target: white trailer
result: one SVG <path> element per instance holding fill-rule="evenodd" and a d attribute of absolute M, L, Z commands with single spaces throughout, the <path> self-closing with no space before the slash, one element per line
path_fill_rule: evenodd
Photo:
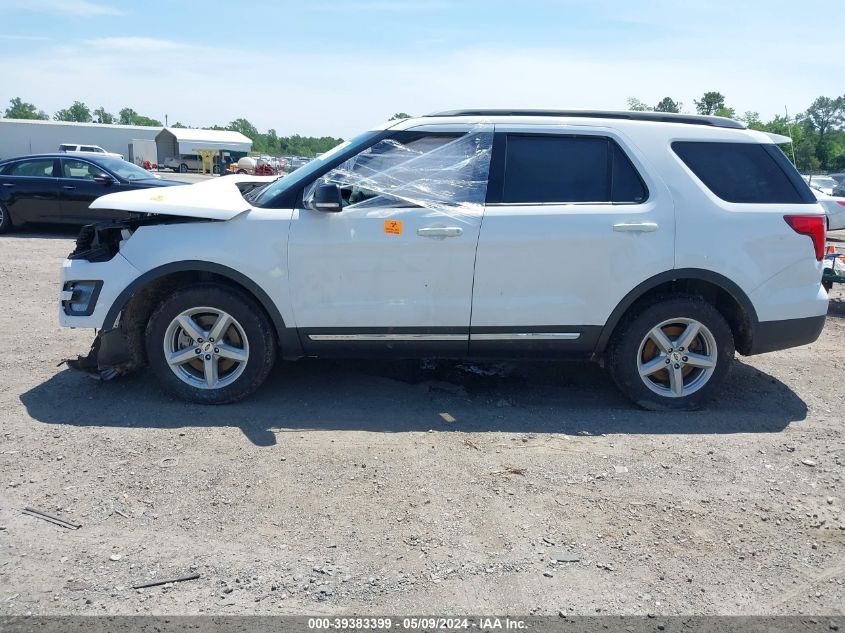
<path fill-rule="evenodd" d="M 149 161 L 150 165 L 154 165 L 158 163 L 157 150 L 157 145 L 155 139 L 133 139 L 129 144 L 127 158 L 128 161 L 143 167 L 145 161 Z"/>

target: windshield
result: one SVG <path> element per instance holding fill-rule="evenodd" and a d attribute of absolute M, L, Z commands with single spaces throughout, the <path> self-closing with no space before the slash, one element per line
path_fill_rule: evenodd
<path fill-rule="evenodd" d="M 288 175 L 277 179 L 264 187 L 252 191 L 245 198 L 251 203 L 257 206 L 261 206 L 283 192 L 299 185 L 320 169 L 337 154 L 351 147 L 364 146 L 371 139 L 382 132 L 378 131 L 368 131 L 340 144 L 295 170 Z"/>
<path fill-rule="evenodd" d="M 118 158 L 103 157 L 96 159 L 98 163 L 116 175 L 123 179 L 131 181 L 156 178 L 152 173 L 133 164 Z"/>

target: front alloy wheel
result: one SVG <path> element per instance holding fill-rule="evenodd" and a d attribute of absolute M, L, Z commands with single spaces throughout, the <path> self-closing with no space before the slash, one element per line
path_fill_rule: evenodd
<path fill-rule="evenodd" d="M 164 336 L 164 354 L 170 368 L 177 377 L 190 386 L 202 389 L 215 389 L 225 387 L 238 379 L 246 367 L 249 359 L 249 342 L 243 328 L 231 315 L 220 309 L 208 307 L 200 307 L 186 310 L 172 320 Z"/>
<path fill-rule="evenodd" d="M 148 321 L 145 333 L 145 343 L 149 365 L 165 388 L 177 397 L 199 403 L 216 404 L 234 402 L 254 391 L 266 378 L 276 358 L 276 336 L 274 328 L 261 305 L 240 288 L 220 283 L 203 283 L 177 290 L 159 304 Z"/>

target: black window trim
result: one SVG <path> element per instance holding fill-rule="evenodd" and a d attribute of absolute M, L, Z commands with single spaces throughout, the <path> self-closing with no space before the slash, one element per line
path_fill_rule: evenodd
<path fill-rule="evenodd" d="M 569 131 L 561 132 L 546 131 L 540 132 L 500 130 L 495 133 L 488 183 L 486 206 L 497 207 L 556 206 L 638 206 L 648 203 L 651 198 L 651 192 L 640 171 L 631 159 L 629 153 L 614 137 L 602 133 L 596 134 L 574 133 Z M 615 146 L 625 158 L 639 180 L 646 196 L 641 201 L 619 202 L 606 201 L 546 202 L 503 202 L 506 164 L 507 140 L 508 136 L 567 138 L 600 138 Z M 611 181 L 608 190 L 612 192 L 612 171 L 613 151 L 608 151 L 608 177 Z"/>

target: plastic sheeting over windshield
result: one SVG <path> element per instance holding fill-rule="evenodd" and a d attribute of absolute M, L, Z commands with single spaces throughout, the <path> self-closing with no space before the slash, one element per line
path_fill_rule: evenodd
<path fill-rule="evenodd" d="M 304 193 L 304 202 L 307 207 L 313 198 L 317 185 L 321 183 L 337 184 L 341 191 L 345 210 L 360 209 L 371 210 L 370 216 L 387 217 L 407 212 L 409 208 L 422 207 L 462 221 L 481 218 L 486 194 L 493 139 L 493 125 L 481 124 L 462 134 L 454 134 L 431 132 L 404 143 L 394 139 L 384 139 L 338 166 L 309 187 Z"/>

